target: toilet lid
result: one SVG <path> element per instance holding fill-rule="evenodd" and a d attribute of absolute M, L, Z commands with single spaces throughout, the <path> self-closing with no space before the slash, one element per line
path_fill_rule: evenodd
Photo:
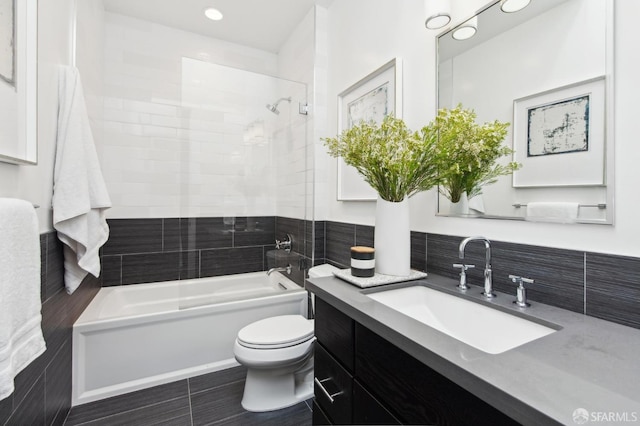
<path fill-rule="evenodd" d="M 312 338 L 314 334 L 313 321 L 307 319 L 300 315 L 284 315 L 260 320 L 248 325 L 240 330 L 237 337 L 238 343 L 245 347 L 262 349 L 279 348 L 291 346 L 304 342 Z"/>

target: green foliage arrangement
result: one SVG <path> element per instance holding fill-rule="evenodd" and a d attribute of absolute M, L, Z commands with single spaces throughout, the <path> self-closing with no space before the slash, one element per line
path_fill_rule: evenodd
<path fill-rule="evenodd" d="M 501 144 L 507 133 L 508 124 L 497 121 L 485 123 L 481 125 L 476 123 L 476 113 L 470 109 L 465 109 L 460 105 L 453 109 L 440 109 L 434 121 L 426 126 L 439 134 L 437 150 L 440 165 L 439 176 L 440 191 L 453 202 L 458 202 L 465 190 L 469 199 L 482 193 L 482 187 L 496 182 L 499 176 L 510 174 L 522 166 L 518 163 L 496 164 L 497 160 L 504 156 L 512 154 L 513 150 Z"/>
<path fill-rule="evenodd" d="M 323 139 L 330 155 L 334 157 L 342 157 L 346 164 L 353 166 L 378 193 L 381 198 L 390 202 L 400 202 L 418 192 L 428 190 L 438 184 L 437 137 L 436 129 L 427 126 L 419 132 L 410 131 L 402 119 L 389 115 L 380 123 L 362 122 L 342 132 L 338 137 Z"/>

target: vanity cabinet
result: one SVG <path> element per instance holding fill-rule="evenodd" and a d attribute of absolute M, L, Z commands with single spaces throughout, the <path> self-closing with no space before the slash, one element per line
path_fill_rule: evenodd
<path fill-rule="evenodd" d="M 412 424 L 467 425 L 487 424 L 498 425 L 517 425 L 518 423 L 406 353 L 320 298 L 316 296 L 315 332 L 317 339 L 315 358 L 315 397 L 313 419 L 313 424 Z"/>

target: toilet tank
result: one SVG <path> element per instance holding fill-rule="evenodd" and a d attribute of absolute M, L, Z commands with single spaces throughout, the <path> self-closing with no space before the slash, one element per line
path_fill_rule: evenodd
<path fill-rule="evenodd" d="M 316 278 L 332 276 L 334 271 L 338 271 L 340 269 L 328 264 L 322 264 L 310 268 L 308 272 L 309 278 Z M 313 317 L 315 310 L 315 295 L 310 293 L 311 304 L 310 308 L 311 310 L 311 317 Z"/>
<path fill-rule="evenodd" d="M 315 278 L 331 276 L 333 275 L 333 272 L 339 271 L 339 269 L 329 264 L 321 264 L 310 268 L 308 274 L 310 278 Z"/>

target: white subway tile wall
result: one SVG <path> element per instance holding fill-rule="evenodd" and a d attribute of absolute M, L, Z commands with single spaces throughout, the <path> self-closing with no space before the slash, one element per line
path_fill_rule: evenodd
<path fill-rule="evenodd" d="M 111 13 L 106 13 L 104 112 L 104 137 L 100 147 L 102 168 L 113 203 L 108 217 L 128 218 L 276 215 L 305 219 L 313 166 L 312 132 L 308 129 L 309 117 L 298 114 L 298 103 L 307 103 L 308 92 L 307 85 L 292 80 L 313 83 L 313 8 L 278 55 Z M 284 97 L 292 97 L 292 102 L 280 101 L 278 116 L 267 110 L 266 105 Z M 291 80 L 273 78 L 279 74 Z"/>

